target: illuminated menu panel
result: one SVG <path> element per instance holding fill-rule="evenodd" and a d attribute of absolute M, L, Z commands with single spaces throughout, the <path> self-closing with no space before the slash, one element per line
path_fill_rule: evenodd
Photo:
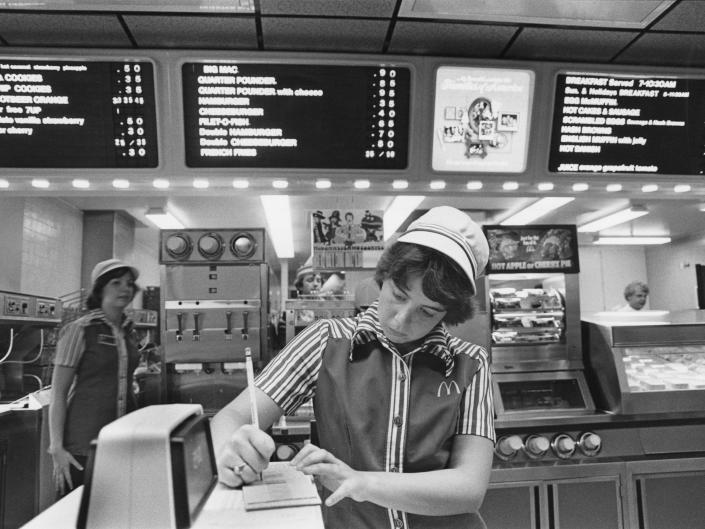
<path fill-rule="evenodd" d="M 550 172 L 601 173 L 641 173 L 698 175 L 705 173 L 705 79 L 693 79 L 669 77 L 633 76 L 584 73 L 565 73 L 557 76 L 549 165 Z"/>
<path fill-rule="evenodd" d="M 183 65 L 183 86 L 186 156 L 188 167 L 307 168 L 352 169 L 403 169 L 407 167 L 409 125 L 410 72 L 408 68 L 395 66 L 221 63 L 188 63 Z"/>
<path fill-rule="evenodd" d="M 117 62 L 23 60 L 6 60 L 0 58 L 0 166 L 25 168 L 126 168 L 157 167 L 158 158 L 153 68 L 150 62 L 121 61 Z"/>

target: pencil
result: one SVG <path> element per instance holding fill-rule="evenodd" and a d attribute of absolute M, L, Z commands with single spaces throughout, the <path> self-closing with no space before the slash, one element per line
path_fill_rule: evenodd
<path fill-rule="evenodd" d="M 245 350 L 245 356 L 247 380 L 250 400 L 251 414 L 251 423 L 257 428 L 259 428 L 259 424 L 256 399 L 256 395 L 254 379 L 254 372 L 251 353 L 251 348 L 247 347 Z"/>

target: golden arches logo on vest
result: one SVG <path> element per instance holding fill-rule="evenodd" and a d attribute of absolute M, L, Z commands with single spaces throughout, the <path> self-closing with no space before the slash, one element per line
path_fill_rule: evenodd
<path fill-rule="evenodd" d="M 457 384 L 453 379 L 449 382 L 443 380 L 439 385 L 437 392 L 437 396 L 439 399 L 442 395 L 447 396 L 451 396 L 451 391 L 455 390 L 455 393 L 460 394 L 460 390 Z"/>

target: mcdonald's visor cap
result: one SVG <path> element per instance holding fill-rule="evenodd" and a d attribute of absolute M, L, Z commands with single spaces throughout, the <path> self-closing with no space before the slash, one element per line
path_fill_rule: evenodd
<path fill-rule="evenodd" d="M 139 270 L 135 267 L 130 265 L 119 259 L 109 259 L 100 262 L 95 265 L 91 274 L 91 281 L 93 285 L 103 275 L 119 268 L 126 268 L 130 270 L 135 281 L 139 276 Z"/>
<path fill-rule="evenodd" d="M 486 238 L 480 226 L 471 219 L 468 215 L 457 209 L 449 206 L 440 206 L 431 209 L 409 225 L 408 229 L 396 240 L 400 242 L 411 243 L 431 248 L 444 254 L 456 262 L 465 273 L 469 280 L 474 295 L 477 291 L 476 280 L 483 272 L 487 264 L 489 256 L 489 246 Z"/>

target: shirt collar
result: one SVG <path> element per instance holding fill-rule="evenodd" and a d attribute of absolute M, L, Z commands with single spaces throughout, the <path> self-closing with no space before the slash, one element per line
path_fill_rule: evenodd
<path fill-rule="evenodd" d="M 355 351 L 363 349 L 354 347 L 377 341 L 389 350 L 397 352 L 396 348 L 383 333 L 379 320 L 378 307 L 378 301 L 375 301 L 368 309 L 357 317 L 357 323 L 352 335 L 350 357 L 351 362 L 355 359 Z M 426 336 L 422 343 L 415 349 L 407 354 L 414 354 L 418 352 L 425 352 L 440 360 L 445 372 L 446 377 L 450 376 L 454 367 L 454 355 L 449 347 L 450 336 L 443 322 L 439 322 Z"/>
<path fill-rule="evenodd" d="M 99 308 L 93 310 L 88 313 L 88 317 L 91 322 L 103 322 L 107 324 L 112 326 L 112 324 L 107 318 L 106 314 Z M 124 313 L 123 313 L 122 317 L 122 321 L 120 327 L 123 331 L 127 333 L 132 330 L 134 324 L 133 320 Z"/>

